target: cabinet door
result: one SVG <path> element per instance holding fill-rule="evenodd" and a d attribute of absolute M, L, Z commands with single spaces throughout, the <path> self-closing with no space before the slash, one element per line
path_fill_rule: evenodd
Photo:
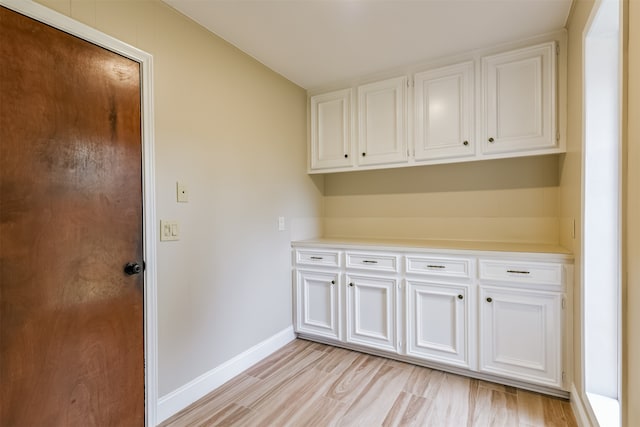
<path fill-rule="evenodd" d="M 442 284 L 407 280 L 407 355 L 418 358 L 451 364 L 465 368 L 469 367 L 468 341 L 469 319 L 469 287 L 465 285 Z"/>
<path fill-rule="evenodd" d="M 347 275 L 347 308 L 346 312 L 347 324 L 347 342 L 363 345 L 379 349 L 395 352 L 397 351 L 397 280 L 392 278 L 384 278 Z"/>
<path fill-rule="evenodd" d="M 552 293 L 505 289 L 494 287 L 480 287 L 480 371 L 552 387 L 562 387 L 562 362 L 561 348 L 562 332 L 561 310 L 562 294 Z"/>
<path fill-rule="evenodd" d="M 414 94 L 415 102 L 415 157 L 417 161 L 424 160 L 470 156 L 474 155 L 473 131 L 474 127 L 473 110 L 474 65 L 472 61 L 461 64 L 428 71 L 416 74 Z"/>
<path fill-rule="evenodd" d="M 400 77 L 358 87 L 358 138 L 359 144 L 358 163 L 362 165 L 401 163 L 407 161 L 407 144 L 406 117 L 407 103 L 406 99 L 407 87 L 407 77 Z"/>
<path fill-rule="evenodd" d="M 407 355 L 433 361 L 456 365 L 465 368 L 469 367 L 468 343 L 469 307 L 469 287 L 465 285 L 444 284 L 407 280 Z"/>
<path fill-rule="evenodd" d="M 340 336 L 340 308 L 339 281 L 339 274 L 332 272 L 297 271 L 296 300 L 296 332 L 303 333 L 339 340 Z"/>
<path fill-rule="evenodd" d="M 484 153 L 502 153 L 557 148 L 555 112 L 556 108 L 556 44 L 553 42 L 488 57 L 482 59 L 483 74 L 484 104 L 482 110 L 484 114 L 482 146 Z"/>
<path fill-rule="evenodd" d="M 352 89 L 346 89 L 329 93 L 313 96 L 310 101 L 311 125 L 311 170 L 346 167 L 353 165 L 351 149 L 351 105 Z"/>

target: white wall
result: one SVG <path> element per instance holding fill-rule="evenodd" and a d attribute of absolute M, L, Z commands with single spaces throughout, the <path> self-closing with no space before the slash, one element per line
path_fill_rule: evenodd
<path fill-rule="evenodd" d="M 306 175 L 306 92 L 159 1 L 43 0 L 43 4 L 152 54 L 154 58 L 157 218 L 179 220 L 181 227 L 180 242 L 158 242 L 159 395 L 163 396 L 286 328 L 292 324 L 291 301 L 290 240 L 321 234 L 322 179 Z M 176 203 L 176 180 L 186 182 L 190 193 L 190 203 Z M 287 228 L 285 232 L 277 232 L 277 216 L 285 216 Z"/>

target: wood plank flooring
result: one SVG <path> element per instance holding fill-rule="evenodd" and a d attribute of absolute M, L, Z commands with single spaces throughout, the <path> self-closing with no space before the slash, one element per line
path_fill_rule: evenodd
<path fill-rule="evenodd" d="M 404 426 L 479 426 L 531 427 L 538 426 L 577 426 L 576 422 L 568 401 L 510 387 L 473 379 L 383 358 L 298 339 L 294 341 L 165 422 L 160 426 L 167 427 L 200 426 Z"/>

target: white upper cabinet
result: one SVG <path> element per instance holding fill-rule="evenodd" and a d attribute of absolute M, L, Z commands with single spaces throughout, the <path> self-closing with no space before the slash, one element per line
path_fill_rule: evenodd
<path fill-rule="evenodd" d="M 415 161 L 421 161 L 425 160 L 471 156 L 475 155 L 474 144 L 474 118 L 473 97 L 474 83 L 474 63 L 470 61 L 460 64 L 419 73 L 414 75 L 415 127 Z"/>
<path fill-rule="evenodd" d="M 338 91 L 312 96 L 310 100 L 311 127 L 310 144 L 310 166 L 311 170 L 317 170 L 348 167 L 354 164 L 351 149 L 351 107 L 352 89 L 346 89 Z"/>
<path fill-rule="evenodd" d="M 358 165 L 375 165 L 397 163 L 404 163 L 407 159 L 407 77 L 403 76 L 357 87 L 358 101 Z"/>
<path fill-rule="evenodd" d="M 390 168 L 559 153 L 566 149 L 561 137 L 564 120 L 558 120 L 558 112 L 566 102 L 566 91 L 558 90 L 566 81 L 565 69 L 566 55 L 559 55 L 559 41 L 550 42 L 494 54 L 495 50 L 477 51 L 454 63 L 438 62 L 438 68 L 407 69 L 407 75 L 310 97 L 310 173 L 318 173 Z"/>
<path fill-rule="evenodd" d="M 554 149 L 558 147 L 558 140 L 556 136 L 556 42 L 549 43 L 482 58 L 482 70 L 483 104 L 480 110 L 482 118 L 482 151 L 487 154 Z"/>

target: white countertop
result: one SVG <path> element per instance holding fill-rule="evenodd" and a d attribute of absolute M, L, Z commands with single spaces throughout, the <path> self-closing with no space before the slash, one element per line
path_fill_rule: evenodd
<path fill-rule="evenodd" d="M 436 251 L 452 253 L 489 252 L 528 254 L 552 254 L 571 261 L 574 257 L 568 249 L 558 245 L 527 243 L 481 241 L 433 240 L 421 239 L 379 239 L 357 238 L 344 238 L 332 237 L 330 238 L 317 238 L 292 242 L 292 247 L 319 246 L 346 249 L 359 249 L 365 246 L 370 249 L 381 250 L 397 250 L 402 248 L 420 251 Z"/>

